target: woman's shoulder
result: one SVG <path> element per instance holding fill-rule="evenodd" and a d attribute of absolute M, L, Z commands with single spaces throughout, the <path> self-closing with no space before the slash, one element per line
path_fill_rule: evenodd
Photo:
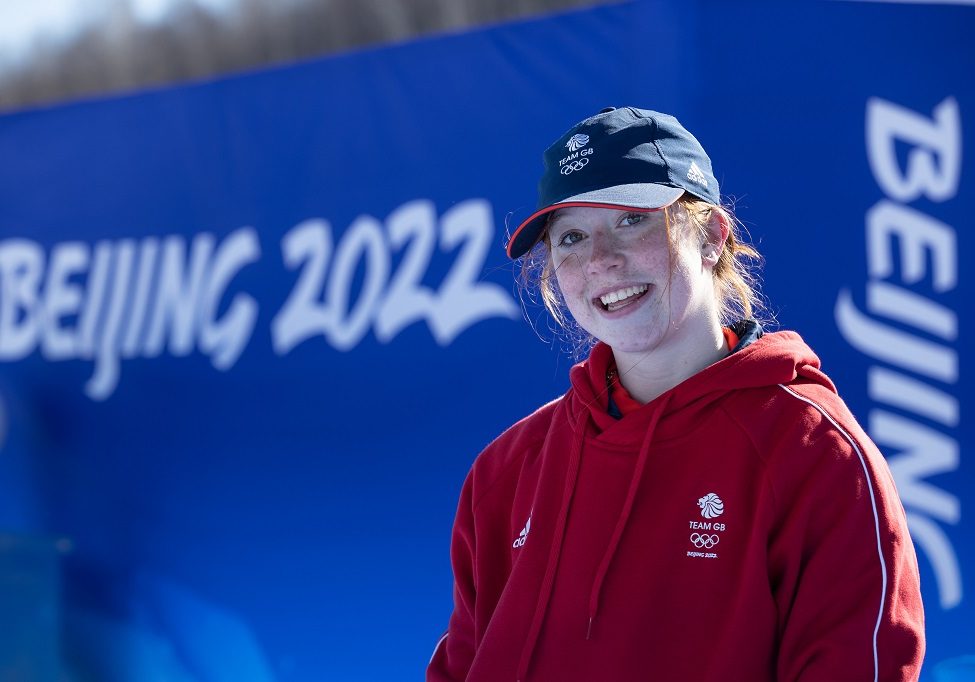
<path fill-rule="evenodd" d="M 471 474 L 475 488 L 475 497 L 489 489 L 508 472 L 516 472 L 521 470 L 527 461 L 539 456 L 550 431 L 556 421 L 565 418 L 559 415 L 563 409 L 566 396 L 561 396 L 540 407 L 508 428 L 492 441 L 477 457 L 472 466 Z"/>
<path fill-rule="evenodd" d="M 778 418 L 788 415 L 798 415 L 809 412 L 828 412 L 843 420 L 851 419 L 852 415 L 833 387 L 814 381 L 806 381 L 801 379 L 760 386 L 743 387 L 727 393 L 722 402 L 723 408 L 750 423 L 761 423 L 773 416 L 770 411 Z"/>
<path fill-rule="evenodd" d="M 836 467 L 850 474 L 881 465 L 882 455 L 841 398 L 832 388 L 819 382 L 799 381 L 749 389 L 740 392 L 736 398 L 725 401 L 723 408 L 746 434 L 758 457 L 763 461 L 772 480 L 793 479 L 796 486 L 808 477 L 817 477 Z"/>

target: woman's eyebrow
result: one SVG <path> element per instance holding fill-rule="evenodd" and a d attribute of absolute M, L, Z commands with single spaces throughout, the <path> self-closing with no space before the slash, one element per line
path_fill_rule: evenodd
<path fill-rule="evenodd" d="M 552 228 L 560 219 L 564 217 L 564 213 L 557 211 L 552 213 L 552 214 L 548 221 L 547 226 L 548 228 Z"/>

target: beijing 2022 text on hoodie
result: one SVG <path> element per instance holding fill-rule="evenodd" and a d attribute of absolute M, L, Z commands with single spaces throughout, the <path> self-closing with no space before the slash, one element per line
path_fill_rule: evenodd
<path fill-rule="evenodd" d="M 917 680 L 924 651 L 923 618 L 916 558 L 888 466 L 819 368 L 819 360 L 795 332 L 771 333 L 698 373 L 646 405 L 617 419 L 607 414 L 607 374 L 613 356 L 607 345 L 596 345 L 588 360 L 571 369 L 571 390 L 503 433 L 477 458 L 464 485 L 452 536 L 455 611 L 427 669 L 427 681 L 512 682 L 744 681 L 863 681 Z"/>

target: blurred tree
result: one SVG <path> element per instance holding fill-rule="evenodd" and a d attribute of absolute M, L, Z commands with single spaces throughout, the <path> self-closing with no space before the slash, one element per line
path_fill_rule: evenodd
<path fill-rule="evenodd" d="M 492 22 L 532 16 L 576 7 L 607 4 L 612 0 L 237 0 L 232 9 L 218 12 L 189 0 L 177 3 L 162 22 L 140 23 L 127 0 L 110 0 L 100 18 L 64 42 L 37 41 L 26 58 L 0 72 L 0 110 L 10 110 L 97 95 L 185 81 L 329 54 L 362 46 L 372 46 L 439 32 L 457 30 Z"/>

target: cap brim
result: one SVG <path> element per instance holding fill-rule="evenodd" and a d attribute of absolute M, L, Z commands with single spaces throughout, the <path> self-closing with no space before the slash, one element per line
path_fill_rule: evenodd
<path fill-rule="evenodd" d="M 651 211 L 663 208 L 672 204 L 686 192 L 683 188 L 653 183 L 638 183 L 609 187 L 572 196 L 539 209 L 520 224 L 511 236 L 506 249 L 508 256 L 513 259 L 519 258 L 530 250 L 541 238 L 545 227 L 547 214 L 558 209 L 573 206 Z"/>

